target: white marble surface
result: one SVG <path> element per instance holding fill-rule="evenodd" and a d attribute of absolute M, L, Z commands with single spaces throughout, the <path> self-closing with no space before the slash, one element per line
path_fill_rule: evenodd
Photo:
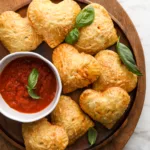
<path fill-rule="evenodd" d="M 150 78 L 149 80 L 150 74 L 150 0 L 118 0 L 123 7 L 126 11 L 132 20 L 138 32 L 143 45 L 145 56 L 146 63 L 147 77 L 147 90 L 146 97 L 145 101 L 144 108 L 137 126 L 133 135 L 124 149 L 125 150 L 150 150 L 150 98 L 149 100 L 150 94 Z"/>

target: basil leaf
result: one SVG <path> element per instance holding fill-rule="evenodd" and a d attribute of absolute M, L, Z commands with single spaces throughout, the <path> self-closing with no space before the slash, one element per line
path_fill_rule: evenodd
<path fill-rule="evenodd" d="M 79 36 L 79 32 L 78 28 L 79 28 L 89 25 L 93 22 L 95 15 L 94 8 L 91 6 L 84 8 L 79 14 L 76 18 L 76 22 L 75 27 L 72 31 L 69 32 L 65 39 L 65 42 L 69 44 L 73 44 L 78 41 Z"/>
<path fill-rule="evenodd" d="M 33 89 L 28 89 L 28 94 L 29 94 L 31 98 L 36 99 L 40 99 L 40 95 L 39 97 L 36 93 L 34 93 Z"/>
<path fill-rule="evenodd" d="M 65 42 L 69 44 L 74 44 L 76 41 L 77 43 L 77 41 L 79 37 L 79 30 L 76 28 L 75 27 L 72 31 L 71 30 L 65 39 Z"/>
<path fill-rule="evenodd" d="M 130 49 L 125 45 L 119 42 L 119 40 L 118 40 L 116 48 L 119 55 L 121 59 L 124 64 L 129 70 L 130 71 L 135 74 L 139 76 L 142 76 L 142 74 L 138 68 L 137 69 L 136 63 L 134 59 L 133 55 Z"/>
<path fill-rule="evenodd" d="M 37 69 L 33 69 L 30 74 L 28 78 L 28 83 L 27 87 L 28 93 L 29 94 L 31 98 L 35 99 L 39 99 L 40 97 L 35 93 L 34 93 L 33 89 L 35 89 L 35 87 L 38 81 L 39 74 Z"/>
<path fill-rule="evenodd" d="M 88 140 L 90 144 L 91 145 L 95 144 L 97 136 L 97 132 L 96 129 L 92 128 L 91 127 L 88 131 Z"/>
<path fill-rule="evenodd" d="M 30 74 L 28 78 L 28 86 L 30 89 L 34 89 L 36 85 L 38 80 L 39 74 L 37 69 L 33 69 Z"/>
<path fill-rule="evenodd" d="M 86 7 L 80 12 L 76 18 L 76 22 L 75 27 L 79 28 L 89 25 L 93 22 L 95 16 L 95 12 L 93 7 L 91 6 L 87 6 L 89 7 Z"/>

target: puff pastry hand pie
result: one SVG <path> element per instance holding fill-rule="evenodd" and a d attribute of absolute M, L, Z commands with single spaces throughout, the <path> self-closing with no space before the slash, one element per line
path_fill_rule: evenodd
<path fill-rule="evenodd" d="M 122 63 L 120 58 L 118 54 L 115 52 L 108 50 L 103 50 L 105 51 L 100 51 L 95 57 L 99 63 L 100 67 L 100 72 L 101 72 L 100 76 L 97 81 L 93 84 L 93 89 L 97 90 L 98 91 L 103 91 L 110 87 L 114 87 L 115 86 L 120 87 L 127 91 L 128 92 L 130 92 L 136 87 L 137 83 L 137 75 L 134 74 L 128 70 L 126 66 Z"/>
<path fill-rule="evenodd" d="M 33 26 L 37 31 L 38 34 L 43 36 L 44 39 L 51 48 L 53 48 L 60 44 L 65 38 L 66 36 L 69 32 L 74 26 L 76 17 L 80 11 L 81 10 L 79 5 L 75 2 L 72 0 L 65 0 L 57 4 L 53 3 L 49 0 L 33 0 L 29 6 L 28 11 L 28 16 Z"/>
<path fill-rule="evenodd" d="M 98 4 L 95 3 L 89 4 L 94 7 L 95 13 L 95 18 L 92 24 L 88 26 L 81 28 L 80 32 L 80 36 L 78 41 L 75 45 L 76 48 L 81 52 L 83 52 L 88 53 L 93 55 L 100 51 L 105 49 L 117 42 L 118 39 L 114 25 L 108 13 L 104 7 Z M 89 5 L 85 6 L 88 7 Z"/>
<path fill-rule="evenodd" d="M 44 118 L 36 122 L 25 124 L 22 125 L 22 127 L 23 137 L 25 142 L 26 150 L 63 150 L 67 147 L 68 143 L 68 137 L 66 132 L 64 128 L 56 125 L 52 125 L 48 122 L 46 118 Z"/>
<path fill-rule="evenodd" d="M 100 74 L 100 68 L 98 63 L 94 57 L 90 55 L 82 53 L 80 53 L 72 46 L 68 44 L 61 44 L 55 49 L 53 53 L 52 58 L 54 64 L 58 70 L 61 78 L 62 80 L 63 87 L 63 91 L 64 93 L 68 93 L 73 91 L 79 88 L 82 88 L 87 86 L 92 83 L 97 79 Z"/>
<path fill-rule="evenodd" d="M 90 89 L 86 90 L 81 94 L 79 102 L 81 107 L 85 113 L 86 112 L 93 120 L 95 120 L 103 124 L 106 128 L 111 129 L 115 124 L 121 117 L 124 113 L 128 106 L 130 101 L 130 97 L 126 91 L 121 88 L 117 87 L 112 87 L 103 92 L 103 93 L 95 91 Z"/>
<path fill-rule="evenodd" d="M 84 114 L 76 102 L 71 99 L 70 97 L 66 96 L 61 96 L 58 104 L 54 110 L 51 114 L 51 118 L 52 122 L 53 123 L 57 125 L 63 126 L 66 130 L 69 138 L 69 145 L 75 142 L 76 140 L 87 132 L 89 128 L 94 126 L 94 124 L 86 114 Z"/>
<path fill-rule="evenodd" d="M 0 15 L 0 39 L 6 48 L 12 53 L 12 52 L 29 51 L 36 49 L 41 42 L 42 42 L 42 38 L 36 34 L 36 33 L 33 28 L 32 28 L 28 19 L 27 18 L 23 18 L 18 14 L 12 11 L 6 11 Z"/>

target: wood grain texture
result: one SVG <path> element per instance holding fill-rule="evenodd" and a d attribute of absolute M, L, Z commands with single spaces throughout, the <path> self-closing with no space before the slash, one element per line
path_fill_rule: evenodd
<path fill-rule="evenodd" d="M 0 13 L 5 12 L 3 11 L 14 10 L 15 11 L 25 6 L 31 2 L 31 0 L 0 0 Z"/>
<path fill-rule="evenodd" d="M 121 126 L 119 126 L 112 136 L 108 136 L 110 137 L 106 140 L 101 142 L 101 144 L 97 146 L 90 149 L 91 150 L 119 150 L 123 149 L 123 148 L 131 136 L 135 128 L 141 113 L 143 106 L 145 94 L 146 84 L 145 68 L 145 64 L 142 46 L 139 38 L 134 26 L 128 16 L 117 1 L 115 0 L 92 0 L 92 2 L 96 2 L 99 3 L 105 7 L 109 12 L 114 21 L 115 21 L 125 34 L 126 35 L 122 36 L 122 41 L 130 45 L 133 51 L 139 68 L 143 74 L 143 76 L 139 78 L 139 80 L 136 95 L 131 109 L 129 113 L 127 114 L 128 116 L 125 120 Z M 27 4 L 31 0 L 7 0 L 7 4 L 5 0 L 1 0 L 0 3 L 0 10 L 1 12 L 5 10 L 16 10 Z M 0 137 L 0 150 L 12 150 L 25 149 L 18 143 L 17 143 L 7 136 L 4 132 L 0 131 L 0 134 L 8 140 L 10 142 L 6 142 L 3 138 Z M 44 44 L 40 46 L 40 48 L 35 52 L 41 53 L 40 49 L 48 49 L 47 45 Z M 9 53 L 6 51 L 0 51 L 0 58 L 1 58 Z M 47 54 L 47 52 L 42 52 L 42 53 L 46 58 L 51 59 Z M 25 13 L 25 9 L 20 11 L 19 11 L 24 17 Z M 14 146 L 19 148 L 15 148 L 8 143 L 11 142 Z M 5 48 L 1 45 L 0 45 L 0 50 Z M 85 0 L 81 0 L 79 1 L 83 1 Z M 1 6 L 3 6 L 2 10 Z M 117 31 L 120 32 L 120 30 Z"/>
<path fill-rule="evenodd" d="M 1 135 L 0 138 L 0 149 L 3 150 L 16 150 L 16 147 L 15 147 L 9 143 L 8 144 L 8 140 L 7 142 Z"/>

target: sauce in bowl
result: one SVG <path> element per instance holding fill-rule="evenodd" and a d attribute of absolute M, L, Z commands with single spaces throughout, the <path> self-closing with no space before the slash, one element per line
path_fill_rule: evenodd
<path fill-rule="evenodd" d="M 18 58 L 14 60 L 5 67 L 0 76 L 0 92 L 3 98 L 10 107 L 20 112 L 27 113 L 35 113 L 40 111 L 47 107 L 52 101 L 54 99 L 56 92 L 57 86 L 57 82 L 55 76 L 53 72 L 48 66 L 45 62 L 37 58 L 31 57 L 21 57 L 23 58 Z M 28 82 L 28 78 L 30 74 L 33 69 L 37 69 L 39 73 L 38 81 L 34 90 L 37 95 L 40 96 L 40 99 L 34 99 L 29 96 L 27 88 Z"/>

